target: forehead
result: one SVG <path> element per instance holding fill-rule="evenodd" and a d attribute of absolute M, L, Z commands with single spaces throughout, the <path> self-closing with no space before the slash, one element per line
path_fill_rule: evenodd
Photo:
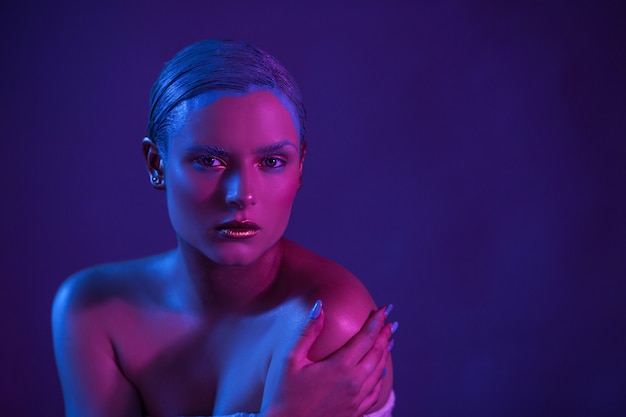
<path fill-rule="evenodd" d="M 288 140 L 299 144 L 299 136 L 297 119 L 292 104 L 274 91 L 263 89 L 258 89 L 244 93 L 239 93 L 227 91 L 212 91 L 204 93 L 182 103 L 176 110 L 174 126 L 175 132 L 170 136 L 173 146 L 179 145 L 186 146 L 180 142 L 198 141 L 208 141 L 215 145 L 225 146 L 250 143 L 258 145 L 267 144 L 279 140 Z"/>

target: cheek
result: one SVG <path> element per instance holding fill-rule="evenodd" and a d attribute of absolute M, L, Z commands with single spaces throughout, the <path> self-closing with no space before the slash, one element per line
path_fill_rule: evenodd
<path fill-rule="evenodd" d="M 201 178 L 197 176 L 185 174 L 184 172 L 177 170 L 171 172 L 167 180 L 166 184 L 168 203 L 171 209 L 178 206 L 182 209 L 206 205 L 207 201 L 214 195 L 216 186 L 216 181 L 207 180 L 206 178 Z"/>
<path fill-rule="evenodd" d="M 271 201 L 267 201 L 267 207 L 271 209 L 270 214 L 277 218 L 285 218 L 287 221 L 298 190 L 298 181 L 291 181 L 288 183 L 284 183 L 274 188 L 274 192 L 270 194 L 271 196 Z"/>
<path fill-rule="evenodd" d="M 290 210 L 292 206 L 296 196 L 297 190 L 297 186 L 294 186 L 289 189 L 281 196 L 280 201 L 281 207 L 285 208 Z"/>

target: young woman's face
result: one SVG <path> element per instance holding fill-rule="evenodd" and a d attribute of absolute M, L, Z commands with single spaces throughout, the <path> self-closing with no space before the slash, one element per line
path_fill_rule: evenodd
<path fill-rule="evenodd" d="M 246 265 L 257 259 L 278 241 L 286 229 L 294 199 L 300 183 L 302 164 L 299 136 L 292 114 L 273 93 L 266 89 L 242 95 L 235 95 L 223 92 L 213 92 L 202 94 L 185 105 L 184 120 L 170 139 L 165 171 L 165 180 L 170 218 L 179 240 L 195 248 L 216 263 L 224 265 Z"/>

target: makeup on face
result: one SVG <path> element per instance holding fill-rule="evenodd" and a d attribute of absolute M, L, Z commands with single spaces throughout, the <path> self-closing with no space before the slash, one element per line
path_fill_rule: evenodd
<path fill-rule="evenodd" d="M 207 93 L 208 97 L 200 96 L 190 106 L 182 126 L 177 128 L 177 134 L 170 139 L 166 175 L 168 208 L 172 224 L 179 238 L 200 251 L 217 263 L 242 265 L 252 262 L 274 245 L 282 236 L 287 226 L 293 202 L 300 182 L 301 166 L 299 134 L 293 120 L 293 115 L 272 91 L 260 90 L 251 93 L 238 95 L 229 94 Z"/>

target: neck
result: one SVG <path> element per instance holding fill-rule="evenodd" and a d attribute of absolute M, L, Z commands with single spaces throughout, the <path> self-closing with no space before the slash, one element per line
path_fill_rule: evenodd
<path fill-rule="evenodd" d="M 279 273 L 283 251 L 283 245 L 281 239 L 277 243 L 251 264 L 243 266 L 226 266 L 215 263 L 194 248 L 189 247 L 185 242 L 180 242 L 176 254 L 176 263 L 177 277 L 183 284 L 185 296 L 189 301 L 192 308 L 215 313 L 234 311 L 254 310 L 262 306 L 266 301 Z"/>

